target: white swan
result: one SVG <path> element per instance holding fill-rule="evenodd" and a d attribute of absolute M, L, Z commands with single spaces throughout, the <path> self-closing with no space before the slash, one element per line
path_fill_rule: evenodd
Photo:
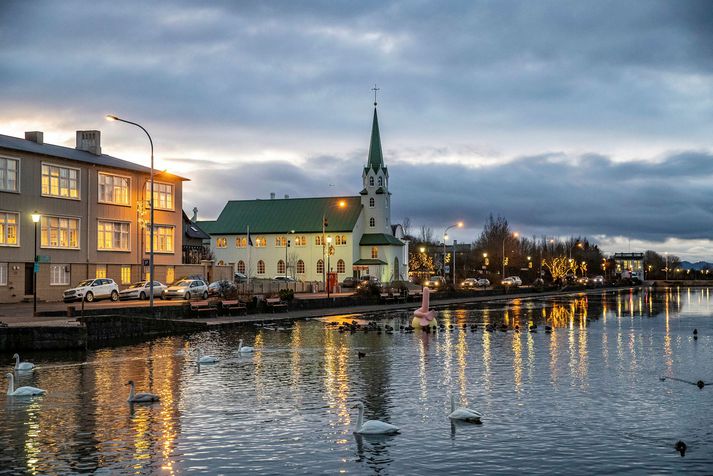
<path fill-rule="evenodd" d="M 358 416 L 354 432 L 355 434 L 372 435 L 392 435 L 400 432 L 399 428 L 393 425 L 377 420 L 369 420 L 363 423 L 364 410 L 364 406 L 362 402 L 358 402 L 351 408 L 358 408 L 359 410 Z"/>
<path fill-rule="evenodd" d="M 14 375 L 11 373 L 7 373 L 6 375 L 9 379 L 9 383 L 7 393 L 8 396 L 29 396 L 42 395 L 46 393 L 46 391 L 35 387 L 25 386 L 14 389 Z"/>
<path fill-rule="evenodd" d="M 140 403 L 157 402 L 161 399 L 159 396 L 151 393 L 145 392 L 135 393 L 135 385 L 133 380 L 129 380 L 126 385 L 130 385 L 130 391 L 129 396 L 127 400 L 130 403 Z"/>
<path fill-rule="evenodd" d="M 13 357 L 16 361 L 14 369 L 18 371 L 29 371 L 34 369 L 34 364 L 29 362 L 20 362 L 20 359 L 19 354 L 15 353 Z"/>
<path fill-rule="evenodd" d="M 200 364 L 205 364 L 216 363 L 220 360 L 218 358 L 213 356 L 207 355 L 203 356 L 202 354 L 202 350 L 198 348 L 198 357 L 197 362 Z"/>
<path fill-rule="evenodd" d="M 482 414 L 474 410 L 464 407 L 456 408 L 455 403 L 455 396 L 451 393 L 451 412 L 448 416 L 450 419 L 464 421 L 472 423 L 481 423 Z"/>
<path fill-rule="evenodd" d="M 254 348 L 249 346 L 243 346 L 243 339 L 240 339 L 239 344 L 238 352 L 241 353 L 250 353 L 254 351 Z"/>

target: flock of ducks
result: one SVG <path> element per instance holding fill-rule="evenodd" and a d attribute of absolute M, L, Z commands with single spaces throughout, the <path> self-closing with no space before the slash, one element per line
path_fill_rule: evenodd
<path fill-rule="evenodd" d="M 351 322 L 327 322 L 326 325 L 332 327 L 336 327 L 339 333 L 343 333 L 348 332 L 352 334 L 361 331 L 365 333 L 374 332 L 378 335 L 384 333 L 388 335 L 392 334 L 398 329 L 387 324 L 382 326 L 374 321 L 370 321 L 365 325 L 360 324 L 353 319 Z M 434 333 L 438 331 L 445 332 L 454 332 L 459 326 L 465 333 L 469 328 L 472 333 L 477 332 L 480 328 L 478 324 L 464 324 L 457 326 L 451 324 L 447 326 L 441 323 L 436 327 L 426 326 L 419 329 L 426 333 Z M 499 325 L 490 323 L 483 326 L 483 330 L 490 333 L 497 331 L 506 333 L 511 330 L 515 332 L 520 332 L 520 326 L 518 325 L 511 327 L 503 323 Z M 398 331 L 406 334 L 415 332 L 416 328 L 410 325 L 400 325 Z M 527 330 L 531 333 L 538 333 L 538 327 L 535 323 L 528 326 Z M 544 326 L 545 333 L 549 334 L 553 332 L 552 326 Z"/>

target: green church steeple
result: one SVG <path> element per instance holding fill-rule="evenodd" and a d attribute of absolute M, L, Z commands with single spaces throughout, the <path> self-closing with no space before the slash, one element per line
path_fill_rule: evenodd
<path fill-rule="evenodd" d="M 376 173 L 381 169 L 387 170 L 384 164 L 378 122 L 377 111 L 375 106 L 374 111 L 370 145 L 366 169 L 373 169 Z"/>

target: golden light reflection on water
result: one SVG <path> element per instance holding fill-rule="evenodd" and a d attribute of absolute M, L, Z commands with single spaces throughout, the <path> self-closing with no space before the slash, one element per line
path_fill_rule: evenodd
<path fill-rule="evenodd" d="M 515 390 L 519 395 L 522 389 L 522 349 L 521 334 L 518 332 L 513 334 L 512 342 L 513 358 L 513 376 L 514 380 Z"/>
<path fill-rule="evenodd" d="M 336 409 L 337 415 L 337 422 L 332 424 L 338 427 L 348 427 L 351 422 L 350 412 L 348 406 L 349 386 L 348 365 L 349 348 L 343 336 L 330 330 L 325 327 L 324 332 L 324 367 L 325 373 L 324 384 L 327 401 L 331 407 Z"/>
<path fill-rule="evenodd" d="M 456 348 L 458 367 L 458 379 L 461 399 L 466 404 L 468 403 L 467 394 L 468 388 L 469 388 L 466 369 L 467 367 L 468 345 L 466 337 L 466 332 L 460 332 L 458 335 L 458 340 Z"/>
<path fill-rule="evenodd" d="M 303 395 L 300 387 L 302 371 L 302 355 L 301 350 L 303 345 L 302 330 L 304 323 L 299 321 L 294 324 L 290 337 L 291 361 L 291 384 L 290 386 L 292 395 L 298 406 L 301 404 Z"/>

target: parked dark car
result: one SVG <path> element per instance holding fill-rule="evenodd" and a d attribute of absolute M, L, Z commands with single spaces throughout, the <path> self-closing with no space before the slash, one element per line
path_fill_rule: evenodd
<path fill-rule="evenodd" d="M 359 284 L 359 280 L 356 278 L 349 276 L 343 280 L 342 285 L 343 288 L 354 288 Z"/>
<path fill-rule="evenodd" d="M 228 280 L 220 280 L 209 284 L 208 289 L 208 296 L 226 297 L 226 295 L 234 293 L 238 289 L 235 283 Z"/>

